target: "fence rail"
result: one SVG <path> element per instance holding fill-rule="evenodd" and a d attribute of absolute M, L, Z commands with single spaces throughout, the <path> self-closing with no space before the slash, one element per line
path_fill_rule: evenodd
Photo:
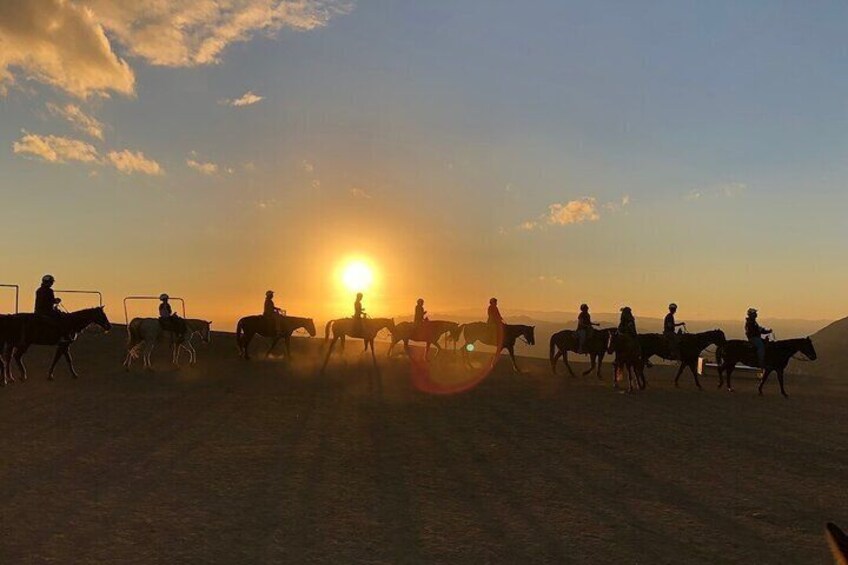
<path fill-rule="evenodd" d="M 0 284 L 0 288 L 9 288 L 14 289 L 15 293 L 15 313 L 17 314 L 19 311 L 19 305 L 20 289 L 19 285 L 15 284 Z"/>

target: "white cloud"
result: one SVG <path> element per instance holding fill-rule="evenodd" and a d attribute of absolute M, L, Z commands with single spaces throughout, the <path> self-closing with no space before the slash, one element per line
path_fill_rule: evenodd
<path fill-rule="evenodd" d="M 214 163 L 210 162 L 200 162 L 195 160 L 189 157 L 186 161 L 187 166 L 203 174 L 210 175 L 215 175 L 218 171 L 218 165 Z"/>
<path fill-rule="evenodd" d="M 102 0 L 79 0 L 92 9 L 104 26 L 134 55 L 145 59 L 155 65 L 178 67 L 210 64 L 218 62 L 223 51 L 230 44 L 248 40 L 258 33 L 271 36 L 280 29 L 311 30 L 325 26 L 333 16 L 349 13 L 353 3 L 342 0 L 137 0 L 128 1 Z"/>
<path fill-rule="evenodd" d="M 103 140 L 103 124 L 92 116 L 86 114 L 79 106 L 69 103 L 63 106 L 59 106 L 48 102 L 47 107 L 51 114 L 61 117 L 70 123 L 76 129 L 97 139 Z"/>
<path fill-rule="evenodd" d="M 0 2 L 0 94 L 22 77 L 49 84 L 82 99 L 94 94 L 105 96 L 112 92 L 129 95 L 134 92 L 135 76 L 127 62 L 116 55 L 112 41 L 122 44 L 125 51 L 154 65 L 184 67 L 218 63 L 225 48 L 234 43 L 246 41 L 259 34 L 272 36 L 281 29 L 308 30 L 324 27 L 333 17 L 351 12 L 353 2 L 345 0 L 6 0 Z M 243 104 L 253 103 L 262 98 L 252 94 Z"/>
<path fill-rule="evenodd" d="M 365 190 L 357 187 L 354 187 L 349 190 L 349 192 L 354 198 L 371 199 L 372 195 Z"/>
<path fill-rule="evenodd" d="M 83 141 L 75 139 L 52 135 L 44 135 L 33 134 L 23 131 L 24 135 L 18 140 L 13 143 L 13 152 L 17 154 L 32 155 L 51 163 L 65 163 L 72 161 L 87 163 L 99 163 L 100 158 L 95 147 Z"/>
<path fill-rule="evenodd" d="M 241 97 L 233 99 L 226 99 L 221 101 L 222 104 L 237 107 L 241 107 L 256 104 L 265 98 L 250 91 L 246 91 Z"/>
<path fill-rule="evenodd" d="M 112 165 L 119 171 L 124 174 L 141 173 L 151 175 L 160 175 L 165 173 L 156 160 L 148 159 L 141 151 L 135 152 L 126 149 L 121 151 L 110 151 L 107 156 Z"/>
<path fill-rule="evenodd" d="M 544 228 L 550 226 L 560 226 L 600 220 L 600 216 L 596 199 L 592 197 L 583 198 L 562 203 L 549 204 L 547 213 L 540 215 L 538 219 L 523 222 L 518 226 L 518 230 L 527 231 Z"/>

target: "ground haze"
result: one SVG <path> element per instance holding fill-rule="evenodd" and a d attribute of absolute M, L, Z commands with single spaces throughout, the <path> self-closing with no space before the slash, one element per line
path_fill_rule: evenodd
<path fill-rule="evenodd" d="M 84 336 L 75 355 L 84 378 L 72 382 L 63 367 L 52 384 L 44 380 L 47 349 L 31 357 L 31 381 L 2 389 L 0 503 L 7 534 L 0 539 L 1 561 L 116 562 L 506 562 L 828 562 L 822 526 L 829 520 L 848 524 L 848 449 L 844 440 L 848 388 L 834 378 L 788 378 L 789 401 L 770 382 L 764 398 L 755 397 L 753 380 L 738 378 L 736 394 L 715 390 L 715 379 L 705 378 L 706 391 L 698 392 L 687 376 L 675 391 L 668 367 L 650 371 L 648 391 L 633 395 L 612 393 L 608 379 L 554 377 L 541 360 L 519 359 L 529 374 L 514 377 L 505 358 L 494 374 L 469 393 L 451 396 L 428 396 L 411 387 L 407 359 L 384 360 L 379 380 L 354 354 L 362 342 L 348 340 L 348 360 L 334 359 L 324 377 L 317 376 L 316 341 L 299 340 L 294 347 L 299 362 L 237 360 L 232 336 L 216 335 L 212 345 L 201 349 L 198 368 L 168 371 L 161 350 L 157 374 L 120 371 L 122 332 L 103 337 Z M 435 369 L 444 377 L 466 374 L 447 356 Z"/>

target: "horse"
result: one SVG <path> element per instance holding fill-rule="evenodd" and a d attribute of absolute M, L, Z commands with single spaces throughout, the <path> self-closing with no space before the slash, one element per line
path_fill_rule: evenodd
<path fill-rule="evenodd" d="M 561 357 L 571 376 L 576 377 L 568 361 L 568 351 L 578 353 L 579 341 L 576 330 L 563 330 L 552 335 L 550 339 L 550 351 L 549 356 L 552 373 L 556 375 L 556 361 Z M 605 328 L 592 331 L 585 343 L 585 351 L 579 354 L 586 354 L 590 355 L 591 366 L 581 374 L 584 376 L 589 374 L 597 367 L 597 378 L 601 380 L 601 366 L 607 350 L 610 334 L 617 332 L 617 328 Z"/>
<path fill-rule="evenodd" d="M 110 331 L 112 326 L 107 317 L 103 307 L 99 306 L 63 314 L 59 320 L 38 314 L 15 314 L 4 317 L 0 331 L 0 337 L 4 368 L 3 385 L 14 379 L 11 372 L 11 360 L 13 356 L 21 374 L 21 380 L 25 381 L 27 377 L 26 367 L 23 362 L 23 357 L 31 345 L 57 345 L 55 354 L 48 373 L 48 380 L 54 380 L 54 370 L 59 358 L 64 356 L 73 378 L 79 378 L 70 353 L 70 348 L 80 332 L 92 324 L 98 325 L 105 331 Z"/>
<path fill-rule="evenodd" d="M 607 349 L 608 354 L 616 353 L 616 357 L 614 363 L 613 388 L 618 389 L 617 377 L 626 367 L 628 375 L 628 391 L 633 392 L 634 373 L 637 386 L 640 390 L 646 389 L 646 381 L 644 373 L 644 361 L 638 338 L 629 335 L 616 332 L 610 334 Z"/>
<path fill-rule="evenodd" d="M 530 345 L 535 345 L 535 326 L 503 324 L 495 331 L 492 325 L 485 322 L 474 322 L 461 325 L 459 329 L 465 340 L 462 350 L 466 365 L 470 365 L 467 353 L 477 341 L 487 345 L 494 346 L 496 349 L 491 368 L 496 364 L 503 349 L 508 351 L 511 359 L 514 372 L 520 374 L 521 372 L 517 365 L 514 352 L 515 343 L 520 336 Z"/>
<path fill-rule="evenodd" d="M 678 347 L 679 359 L 674 358 L 666 336 L 659 334 L 639 334 L 638 338 L 642 351 L 642 356 L 645 361 L 649 361 L 651 357 L 655 355 L 667 360 L 679 360 L 680 364 L 674 380 L 675 387 L 679 386 L 679 379 L 686 367 L 690 369 L 698 389 L 702 388 L 699 380 L 697 366 L 701 352 L 707 347 L 712 345 L 721 346 L 727 341 L 723 331 L 717 329 L 710 331 L 692 334 L 687 333 L 679 335 L 679 342 Z"/>
<path fill-rule="evenodd" d="M 303 327 L 309 333 L 310 337 L 315 337 L 316 331 L 313 319 L 301 317 L 281 316 L 281 329 L 278 333 L 276 324 L 262 315 L 245 316 L 238 321 L 236 331 L 236 338 L 239 356 L 249 361 L 249 345 L 256 334 L 271 339 L 271 344 L 264 357 L 268 358 L 280 339 L 284 340 L 286 356 L 291 360 L 290 344 L 292 332 Z"/>
<path fill-rule="evenodd" d="M 333 338 L 329 345 L 325 359 L 320 372 L 324 372 L 336 342 L 340 339 L 344 342 L 345 336 L 364 339 L 366 351 L 370 345 L 373 365 L 377 369 L 377 363 L 374 348 L 374 341 L 377 333 L 385 328 L 392 332 L 395 327 L 394 318 L 363 318 L 359 320 L 352 318 L 342 318 L 328 321 L 325 326 L 324 345 L 328 342 L 331 329 L 333 333 Z"/>
<path fill-rule="evenodd" d="M 826 538 L 836 565 L 848 565 L 848 536 L 835 524 L 828 522 L 826 525 Z"/>
<path fill-rule="evenodd" d="M 127 327 L 128 336 L 127 353 L 123 366 L 129 372 L 133 360 L 141 356 L 144 368 L 152 371 L 151 355 L 159 339 L 168 333 L 173 339 L 173 332 L 162 328 L 158 318 L 134 318 Z M 199 334 L 203 343 L 209 343 L 211 339 L 211 322 L 198 319 L 184 319 L 187 330 L 184 341 L 179 344 L 175 344 L 172 349 L 172 364 L 178 366 L 180 351 L 184 349 L 189 353 L 191 366 L 196 365 L 196 352 L 192 344 L 193 335 Z"/>
<path fill-rule="evenodd" d="M 429 357 L 430 346 L 435 346 L 437 351 L 436 356 L 440 355 L 442 348 L 438 342 L 443 335 L 449 333 L 455 343 L 459 338 L 459 324 L 455 322 L 439 320 L 426 320 L 419 325 L 412 322 L 402 322 L 396 325 L 391 333 L 391 342 L 387 354 L 390 358 L 394 347 L 398 342 L 403 341 L 405 350 L 409 355 L 409 341 L 426 342 L 425 360 Z"/>
<path fill-rule="evenodd" d="M 782 396 L 789 398 L 784 386 L 784 372 L 791 358 L 797 353 L 801 353 L 812 361 L 816 360 L 817 354 L 810 337 L 785 340 L 780 340 L 766 343 L 765 363 L 758 387 L 758 394 L 762 396 L 762 388 L 772 371 L 776 372 Z M 749 342 L 742 340 L 728 340 L 725 345 L 718 348 L 716 354 L 716 360 L 719 376 L 718 388 L 722 388 L 724 373 L 727 372 L 727 390 L 733 392 L 731 381 L 731 375 L 736 365 L 740 362 L 751 367 L 759 367 L 759 361 L 756 350 Z"/>

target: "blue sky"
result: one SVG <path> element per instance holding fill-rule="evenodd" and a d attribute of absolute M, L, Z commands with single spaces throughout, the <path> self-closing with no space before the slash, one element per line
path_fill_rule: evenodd
<path fill-rule="evenodd" d="M 167 289 L 196 297 L 197 306 L 223 315 L 256 305 L 267 286 L 275 287 L 292 309 L 324 315 L 349 307 L 332 280 L 334 266 L 350 254 L 367 256 L 380 273 L 371 310 L 396 312 L 423 294 L 436 309 L 474 305 L 498 294 L 505 307 L 571 310 L 583 300 L 604 311 L 627 303 L 646 315 L 657 315 L 673 299 L 692 317 L 741 317 L 748 305 L 758 305 L 768 317 L 841 317 L 848 309 L 844 255 L 848 138 L 847 7 L 844 3 L 732 2 L 355 2 L 307 26 L 285 19 L 264 29 L 259 24 L 224 44 L 214 62 L 164 60 L 157 43 L 132 32 L 138 13 L 112 14 L 92 0 L 90 26 L 103 26 L 113 56 L 125 61 L 135 77 L 131 95 L 104 87 L 80 97 L 33 60 L 5 60 L 10 76 L 0 105 L 0 190 L 6 203 L 4 227 L 7 238 L 30 232 L 12 249 L 6 277 L 28 282 L 48 269 L 70 286 L 102 286 L 110 296 Z M 102 162 L 46 162 L 42 154 L 12 151 L 26 133 L 80 140 L 95 147 Z M 46 108 L 74 104 L 104 125 L 103 140 L 92 139 Z M 159 165 L 161 174 L 117 171 L 105 154 L 128 149 Z M 0 41 L 27 43 L 26 33 L 0 5 Z M 198 35 L 219 38 L 228 21 L 198 19 Z M 155 13 L 163 38 L 174 23 L 174 13 Z M 114 62 L 103 71 L 107 85 L 126 78 Z M 246 106 L 226 105 L 249 91 L 263 99 Z M 217 168 L 209 175 L 187 166 L 188 161 Z M 60 35 L 54 42 L 59 53 L 68 46 Z"/>

